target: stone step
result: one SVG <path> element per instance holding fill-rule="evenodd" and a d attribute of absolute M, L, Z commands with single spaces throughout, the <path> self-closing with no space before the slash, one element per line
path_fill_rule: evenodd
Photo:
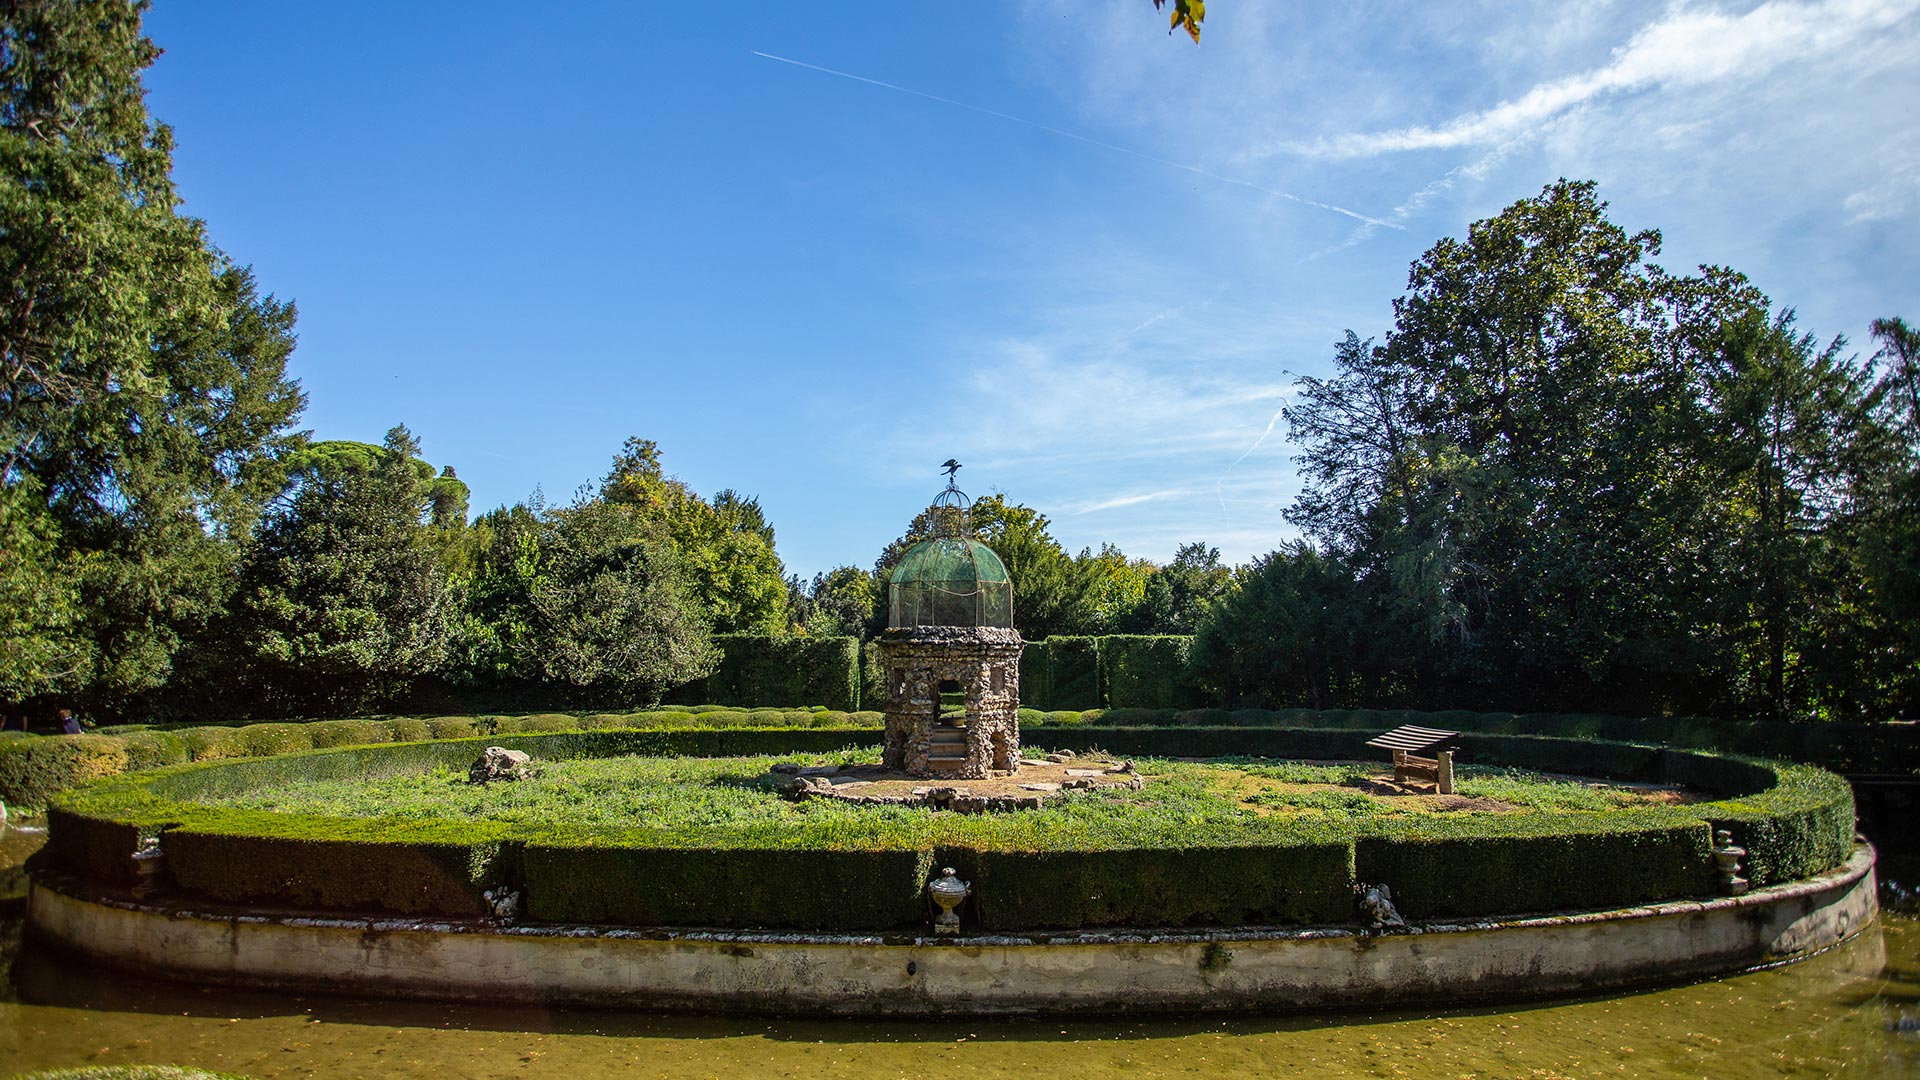
<path fill-rule="evenodd" d="M 941 758 L 929 757 L 927 764 L 930 771 L 937 772 L 956 772 L 965 770 L 967 762 L 965 758 Z"/>

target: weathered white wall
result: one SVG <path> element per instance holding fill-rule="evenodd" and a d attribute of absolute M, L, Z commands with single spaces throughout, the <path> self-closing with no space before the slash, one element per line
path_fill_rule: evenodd
<path fill-rule="evenodd" d="M 37 935 L 116 967 L 204 981 L 472 1000 L 551 1001 L 659 1007 L 675 1005 L 850 1014 L 887 1014 L 1144 1009 L 1185 1010 L 1306 1008 L 1518 997 L 1646 984 L 1728 972 L 1818 952 L 1868 927 L 1877 912 L 1872 849 L 1862 846 L 1846 866 L 1820 878 L 1726 899 L 1472 925 L 1425 925 L 1415 932 L 1372 935 L 1341 929 L 1149 934 L 1127 933 L 948 938 L 618 931 L 565 927 L 500 928 L 394 919 L 305 919 L 198 912 L 110 897 L 81 897 L 36 880 L 30 898 L 30 925 Z"/>

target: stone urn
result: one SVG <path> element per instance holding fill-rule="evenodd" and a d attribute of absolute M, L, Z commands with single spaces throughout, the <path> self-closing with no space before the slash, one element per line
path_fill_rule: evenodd
<path fill-rule="evenodd" d="M 1715 843 L 1712 853 L 1716 869 L 1720 876 L 1723 890 L 1729 895 L 1741 895 L 1747 892 L 1750 886 L 1749 880 L 1739 875 L 1741 861 L 1747 854 L 1746 849 L 1733 844 L 1731 831 L 1723 829 L 1715 832 Z"/>
<path fill-rule="evenodd" d="M 970 885 L 957 877 L 955 868 L 943 868 L 942 875 L 928 884 L 928 894 L 940 910 L 934 921 L 935 932 L 939 934 L 957 934 L 960 929 L 960 920 L 955 910 L 971 893 Z"/>

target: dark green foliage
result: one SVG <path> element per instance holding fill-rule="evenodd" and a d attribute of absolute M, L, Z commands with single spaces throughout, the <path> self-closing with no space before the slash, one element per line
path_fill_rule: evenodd
<path fill-rule="evenodd" d="M 854 566 L 842 566 L 816 575 L 803 593 L 797 577 L 789 578 L 792 622 L 813 637 L 865 637 L 875 608 L 878 589 L 873 574 Z"/>
<path fill-rule="evenodd" d="M 233 537 L 243 535 L 276 485 L 275 456 L 298 441 L 287 432 L 304 400 L 284 369 L 294 343 L 292 306 L 257 294 L 250 271 L 232 265 L 211 248 L 200 222 L 182 215 L 171 175 L 172 132 L 147 114 L 140 73 L 160 52 L 140 31 L 144 2 L 25 2 L 8 4 L 0 21 L 0 355 L 0 526 L 0 686 L 10 698 L 55 692 L 98 713 L 126 711 L 176 673 L 176 655 L 219 608 L 229 587 Z"/>
<path fill-rule="evenodd" d="M 1415 822 L 1378 821 L 1355 844 L 1355 877 L 1364 884 L 1390 884 L 1394 905 L 1409 919 L 1605 908 L 1713 892 L 1708 827 L 1699 821 L 1673 821 L 1665 814 L 1649 814 L 1639 823 L 1629 813 L 1599 825 L 1565 814 L 1516 814 L 1487 816 L 1423 818 Z"/>
<path fill-rule="evenodd" d="M 1052 691 L 1049 679 L 1049 647 L 1046 641 L 1027 642 L 1023 647 L 1019 663 L 1020 703 L 1038 709 L 1047 709 L 1052 698 Z"/>
<path fill-rule="evenodd" d="M 47 851 L 55 864 L 88 880 L 110 885 L 128 885 L 136 878 L 132 856 L 140 849 L 143 832 L 142 826 L 110 815 L 71 810 L 58 806 L 48 808 L 49 841 Z M 51 841 L 54 834 L 60 836 L 57 845 Z"/>
<path fill-rule="evenodd" d="M 1194 635 L 1205 622 L 1212 609 L 1232 592 L 1234 571 L 1222 562 L 1218 548 L 1199 542 L 1182 544 L 1170 563 L 1146 575 L 1143 594 L 1133 607 L 1119 615 L 1112 627 L 1116 632 L 1134 634 Z"/>
<path fill-rule="evenodd" d="M 1042 707 L 1055 710 L 1086 710 L 1102 706 L 1098 638 L 1059 635 L 1047 639 L 1046 653 L 1048 665 L 1046 683 L 1049 695 Z"/>
<path fill-rule="evenodd" d="M 969 853 L 974 891 L 973 912 L 985 930 L 1072 929 L 1118 926 L 1172 926 L 1342 922 L 1348 917 L 1353 901 L 1352 847 L 1348 838 L 1333 835 L 1321 841 L 1303 840 L 1295 844 L 1103 850 L 983 851 Z"/>
<path fill-rule="evenodd" d="M 377 461 L 368 469 L 313 470 L 301 477 L 290 500 L 265 518 L 244 561 L 234 617 L 227 631 L 247 691 L 260 714 L 296 716 L 359 711 L 400 694 L 411 679 L 432 669 L 445 655 L 449 627 L 445 578 L 421 521 L 424 501 L 412 463 L 418 447 L 404 427 L 395 427 Z"/>
<path fill-rule="evenodd" d="M 1614 226 L 1592 183 L 1560 181 L 1430 249 L 1414 265 L 1384 346 L 1349 335 L 1336 349 L 1336 378 L 1304 378 L 1286 416 L 1304 468 L 1304 491 L 1289 512 L 1338 567 L 1350 594 L 1339 605 L 1281 604 L 1288 624 L 1320 622 L 1349 634 L 1347 681 L 1312 703 L 1445 700 L 1501 708 L 1602 707 L 1624 711 L 1759 714 L 1775 718 L 1882 719 L 1909 702 L 1920 641 L 1892 629 L 1902 619 L 1875 598 L 1914 579 L 1912 561 L 1894 573 L 1885 538 L 1913 534 L 1914 502 L 1887 497 L 1914 470 L 1916 433 L 1904 431 L 1886 400 L 1898 386 L 1845 356 L 1839 339 L 1822 348 L 1737 272 L 1709 266 L 1686 278 L 1656 266 L 1661 234 Z M 1222 649 L 1202 648 L 1210 671 L 1260 647 L 1265 630 L 1259 622 L 1219 627 Z M 1291 694 L 1294 687 L 1258 677 L 1218 680 L 1225 691 Z"/>
<path fill-rule="evenodd" d="M 600 484 L 598 504 L 621 507 L 669 537 L 681 560 L 691 593 L 715 630 L 725 633 L 775 633 L 788 626 L 787 589 L 781 562 L 775 551 L 773 528 L 767 523 L 756 499 L 723 489 L 708 503 L 681 480 L 665 475 L 656 442 L 635 437 L 628 439 Z"/>
<path fill-rule="evenodd" d="M 856 638 L 737 634 L 714 636 L 721 655 L 717 666 L 709 677 L 684 687 L 674 696 L 681 701 L 705 701 L 733 705 L 823 705 L 831 709 L 852 710 L 860 705 L 860 644 Z"/>
<path fill-rule="evenodd" d="M 1856 811 L 1851 788 L 1844 780 L 1820 769 L 1697 753 L 1669 751 L 1665 756 L 1666 774 L 1674 781 L 1733 796 L 1712 804 L 1711 827 L 1730 830 L 1736 843 L 1748 850 L 1744 873 L 1756 887 L 1809 877 L 1841 863 L 1852 849 Z"/>
<path fill-rule="evenodd" d="M 39 808 L 55 793 L 88 781 L 121 773 L 128 767 L 129 753 L 121 740 L 108 737 L 83 735 L 59 737 L 29 737 L 0 741 L 0 801 L 9 807 Z"/>
<path fill-rule="evenodd" d="M 598 699 L 655 704 L 668 689 L 709 673 L 717 657 L 710 638 L 710 615 L 695 601 L 686 561 L 665 528 L 631 505 L 596 500 L 551 513 L 541 540 L 541 572 L 531 587 L 534 632 L 531 647 L 542 675 Z"/>
<path fill-rule="evenodd" d="M 910 850 L 760 850 L 607 846 L 586 842 L 528 843 L 523 857 L 529 915 L 540 920 L 650 926 L 698 926 L 816 930 L 906 928 L 924 923 L 927 903 L 922 892 L 933 862 L 930 853 Z"/>
<path fill-rule="evenodd" d="M 480 839 L 489 831 L 485 826 L 384 822 L 369 830 L 327 819 L 288 815 L 235 813 L 215 825 L 169 829 L 162 836 L 169 874 L 181 888 L 218 900 L 238 902 L 270 900 L 298 907 L 373 909 L 420 915 L 473 916 L 488 911 L 481 893 L 505 880 L 512 851 L 497 840 Z"/>
<path fill-rule="evenodd" d="M 862 709 L 879 710 L 884 708 L 887 697 L 884 668 L 878 643 L 870 641 L 861 646 L 861 679 L 859 703 Z"/>
<path fill-rule="evenodd" d="M 1098 639 L 1098 653 L 1105 704 L 1111 708 L 1167 709 L 1189 704 L 1191 694 L 1186 676 L 1192 637 L 1177 635 L 1109 635 Z"/>
<path fill-rule="evenodd" d="M 1360 682 L 1356 669 L 1366 661 L 1367 645 L 1356 621 L 1358 597 L 1350 571 L 1344 564 L 1305 545 L 1293 544 L 1262 557 L 1236 575 L 1237 587 L 1210 608 L 1191 649 L 1192 677 L 1206 700 L 1271 708 L 1301 705 L 1323 708 L 1353 699 Z"/>

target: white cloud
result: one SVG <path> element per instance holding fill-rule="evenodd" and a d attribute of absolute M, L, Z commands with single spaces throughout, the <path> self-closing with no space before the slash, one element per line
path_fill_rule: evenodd
<path fill-rule="evenodd" d="M 1287 153 L 1326 159 L 1353 159 L 1405 151 L 1496 144 L 1525 135 L 1580 106 L 1606 96 L 1654 89 L 1761 80 L 1780 66 L 1828 58 L 1886 33 L 1920 12 L 1920 0 L 1822 0 L 1813 4 L 1770 0 L 1742 14 L 1677 7 L 1614 51 L 1610 63 L 1586 72 L 1538 84 L 1524 94 L 1485 110 L 1467 113 L 1438 126 L 1414 126 L 1378 132 L 1351 133 L 1304 142 L 1279 142 L 1254 153 L 1255 158 Z"/>

